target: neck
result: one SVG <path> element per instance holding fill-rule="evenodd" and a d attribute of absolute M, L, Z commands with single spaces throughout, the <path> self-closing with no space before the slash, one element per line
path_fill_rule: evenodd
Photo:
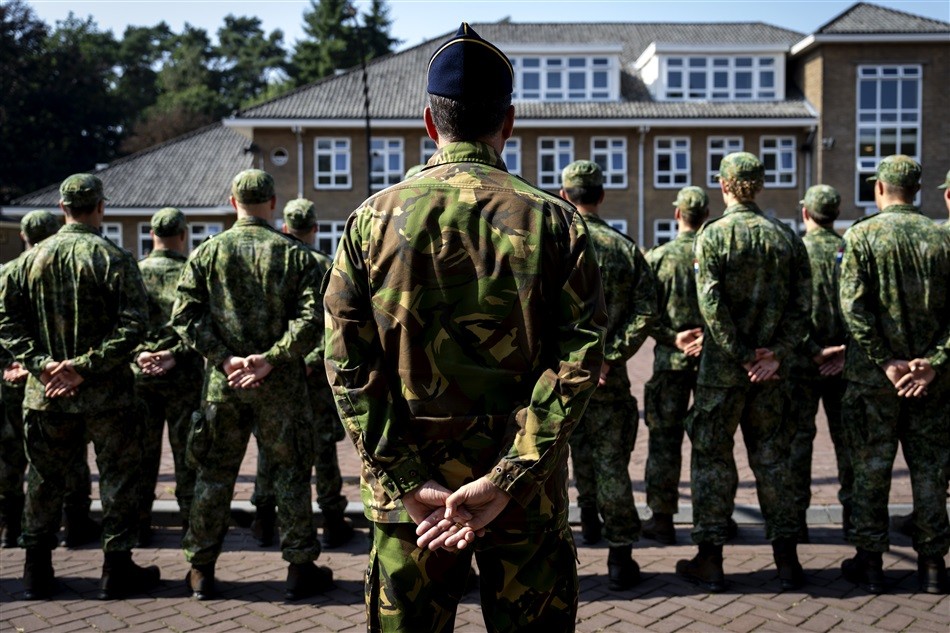
<path fill-rule="evenodd" d="M 598 215 L 599 205 L 591 204 L 585 204 L 577 203 L 572 201 L 572 203 L 582 215 Z"/>

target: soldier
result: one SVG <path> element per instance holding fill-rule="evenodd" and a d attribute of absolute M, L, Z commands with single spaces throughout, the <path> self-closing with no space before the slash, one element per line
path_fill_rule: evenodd
<path fill-rule="evenodd" d="M 313 413 L 315 453 L 313 461 L 315 474 L 316 499 L 322 514 L 323 529 L 322 546 L 331 549 L 345 545 L 353 536 L 352 522 L 344 516 L 348 500 L 342 495 L 342 479 L 337 456 L 337 443 L 346 436 L 339 420 L 327 380 L 323 357 L 324 345 L 321 336 L 316 348 L 305 356 L 307 376 L 307 388 Z M 332 265 L 332 260 L 313 246 L 317 228 L 317 217 L 314 204 L 308 200 L 301 198 L 289 202 L 284 206 L 282 232 L 307 248 L 318 263 L 320 281 Z M 258 465 L 252 502 L 256 507 L 256 516 L 252 528 L 262 546 L 270 546 L 274 535 L 276 513 L 271 470 L 262 452 L 258 452 Z"/>
<path fill-rule="evenodd" d="M 804 584 L 804 574 L 797 558 L 795 508 L 786 495 L 789 483 L 788 454 L 793 428 L 789 415 L 790 400 L 785 363 L 806 332 L 810 303 L 810 274 L 806 252 L 800 239 L 781 222 L 765 217 L 754 201 L 764 182 L 764 167 L 756 156 L 742 151 L 725 156 L 720 164 L 719 181 L 726 208 L 722 217 L 706 223 L 696 236 L 697 284 L 700 309 L 706 325 L 694 406 L 685 424 L 692 443 L 691 488 L 694 501 L 694 540 L 700 547 L 696 558 L 677 562 L 677 573 L 715 593 L 725 589 L 721 550 L 726 539 L 737 484 L 733 453 L 735 429 L 741 426 L 766 524 L 766 537 L 771 541 L 782 590 L 796 589 Z"/>
<path fill-rule="evenodd" d="M 175 489 L 184 533 L 187 529 L 195 482 L 195 469 L 187 464 L 185 451 L 192 415 L 200 406 L 203 363 L 201 357 L 185 344 L 168 324 L 177 293 L 178 280 L 187 260 L 187 223 L 184 213 L 177 208 L 169 207 L 158 211 L 151 219 L 152 252 L 138 264 L 149 298 L 149 329 L 145 340 L 135 351 L 133 368 L 136 378 L 136 395 L 147 408 L 143 437 L 143 464 L 139 535 L 139 545 L 143 546 L 151 541 L 151 512 L 162 452 L 162 435 L 167 420 L 169 442 L 173 454 L 176 485 Z"/>
<path fill-rule="evenodd" d="M 425 127 L 438 148 L 424 172 L 368 198 L 349 218 L 326 288 L 327 371 L 340 415 L 362 459 L 362 497 L 375 534 L 365 581 L 369 631 L 451 631 L 474 554 L 478 562 L 484 619 L 489 630 L 574 630 L 578 590 L 573 540 L 567 520 L 567 441 L 595 387 L 602 367 L 605 314 L 599 274 L 587 226 L 573 207 L 506 172 L 500 154 L 514 124 L 512 66 L 505 55 L 463 23 L 457 35 L 435 50 L 428 65 Z"/>
<path fill-rule="evenodd" d="M 709 215 L 708 197 L 701 187 L 689 186 L 680 190 L 676 196 L 674 217 L 678 227 L 677 238 L 648 252 L 647 260 L 657 279 L 659 315 L 650 332 L 656 341 L 653 375 L 644 388 L 646 424 L 649 430 L 649 443 L 645 474 L 647 501 L 653 515 L 643 526 L 642 533 L 644 537 L 666 544 L 676 544 L 673 516 L 678 510 L 678 494 L 684 426 L 691 395 L 696 390 L 696 380 L 703 340 L 703 323 L 696 292 L 693 250 L 696 232 Z"/>
<path fill-rule="evenodd" d="M 858 552 L 841 566 L 845 578 L 877 594 L 886 590 L 881 553 L 888 550 L 887 499 L 894 456 L 900 442 L 910 470 L 914 501 L 913 545 L 918 554 L 918 579 L 921 592 L 946 593 L 947 576 L 944 558 L 950 547 L 950 528 L 946 508 L 947 479 L 944 467 L 950 447 L 946 416 L 950 410 L 950 293 L 950 236 L 912 205 L 919 188 L 921 166 L 907 155 L 893 155 L 881 160 L 873 177 L 875 201 L 880 213 L 861 219 L 846 232 L 840 282 L 841 309 L 853 342 L 847 349 L 844 371 L 847 386 L 843 401 L 843 418 L 852 456 L 854 479 L 852 522 L 849 539 Z"/>
<path fill-rule="evenodd" d="M 0 422 L 0 531 L 0 547 L 7 548 L 17 547 L 20 534 L 24 499 L 24 485 L 27 460 L 23 440 L 23 418 L 22 409 L 25 386 L 29 372 L 5 350 L 0 351 L 6 358 L 0 392 L 2 407 Z M 101 528 L 89 515 L 91 487 L 87 455 L 85 449 L 67 473 L 63 508 L 64 544 L 71 549 L 100 539 Z M 22 217 L 20 236 L 27 250 L 58 231 L 61 223 L 52 213 L 44 210 L 34 210 Z M 3 267 L 2 274 L 7 275 L 22 261 L 22 255 Z"/>
<path fill-rule="evenodd" d="M 640 526 L 628 470 L 631 452 L 635 444 L 639 415 L 638 403 L 632 394 L 625 362 L 635 354 L 647 336 L 647 329 L 656 318 L 656 292 L 655 281 L 647 263 L 634 241 L 611 227 L 599 217 L 598 210 L 604 199 L 603 173 L 595 162 L 580 160 L 567 165 L 562 172 L 561 197 L 574 205 L 586 221 L 600 270 L 608 316 L 604 356 L 598 388 L 590 400 L 587 410 L 570 437 L 571 454 L 585 542 L 596 542 L 600 537 L 602 513 L 609 545 L 608 564 L 609 587 L 614 590 L 632 589 L 640 580 L 639 566 L 631 557 L 632 544 L 639 538 Z"/>
<path fill-rule="evenodd" d="M 802 202 L 801 217 L 807 231 L 803 239 L 808 255 L 811 272 L 811 316 L 807 336 L 790 364 L 797 425 L 791 448 L 792 493 L 797 504 L 798 543 L 810 543 L 806 518 L 811 495 L 812 446 L 816 433 L 815 419 L 820 399 L 825 411 L 836 457 L 839 485 L 838 499 L 841 503 L 845 535 L 850 525 L 853 472 L 849 454 L 841 423 L 841 401 L 844 391 L 844 383 L 841 377 L 844 361 L 846 330 L 842 319 L 838 295 L 838 267 L 844 243 L 832 226 L 839 214 L 840 194 L 831 186 L 820 184 L 809 188 Z"/>
<path fill-rule="evenodd" d="M 306 393 L 305 353 L 314 348 L 322 331 L 318 299 L 319 267 L 310 253 L 272 228 L 267 222 L 276 204 L 273 178 L 265 172 L 253 169 L 240 172 L 232 181 L 230 202 L 239 216 L 233 227 L 196 247 L 182 273 L 171 323 L 182 339 L 206 358 L 201 419 L 195 421 L 187 450 L 198 465 L 194 499 L 183 546 L 191 568 L 185 581 L 195 598 L 202 600 L 215 596 L 214 569 L 227 528 L 230 504 L 238 471 L 252 430 L 256 432 L 259 449 L 271 465 L 280 523 L 282 556 L 289 564 L 286 586 L 286 598 L 293 601 L 331 588 L 332 572 L 313 563 L 321 551 L 312 522 L 309 476 L 313 455 L 312 413 Z"/>
<path fill-rule="evenodd" d="M 4 281 L 0 311 L 0 336 L 4 345 L 29 372 L 24 400 L 25 445 L 30 464 L 21 541 L 26 550 L 23 581 L 26 599 L 48 598 L 56 590 L 51 560 L 69 466 L 85 451 L 87 437 L 92 439 L 99 464 L 104 558 L 99 598 L 113 599 L 147 590 L 158 585 L 160 576 L 158 567 L 141 568 L 130 559 L 136 539 L 137 498 L 140 451 L 132 373 L 127 360 L 145 332 L 147 315 L 146 294 L 137 268 L 129 253 L 99 235 L 105 204 L 101 180 L 90 174 L 74 174 L 61 183 L 61 205 L 67 225 L 23 255 L 23 262 Z"/>
<path fill-rule="evenodd" d="M 945 228 L 950 229 L 950 171 L 948 171 L 946 175 L 944 183 L 938 186 L 938 188 L 943 190 L 943 196 L 946 207 L 948 211 L 948 221 L 944 224 Z"/>

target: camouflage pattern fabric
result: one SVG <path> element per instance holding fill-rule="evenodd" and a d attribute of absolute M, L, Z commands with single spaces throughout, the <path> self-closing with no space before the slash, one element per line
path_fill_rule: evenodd
<path fill-rule="evenodd" d="M 839 484 L 838 498 L 844 507 L 849 508 L 853 475 L 849 453 L 841 424 L 841 400 L 846 386 L 840 376 L 822 377 L 812 359 L 825 347 L 845 344 L 847 335 L 841 312 L 839 300 L 838 268 L 844 241 L 832 228 L 818 227 L 807 232 L 802 239 L 808 253 L 812 284 L 811 316 L 808 333 L 792 363 L 793 401 L 796 406 L 797 429 L 790 448 L 792 485 L 799 512 L 805 512 L 810 505 L 811 491 L 812 447 L 817 431 L 815 419 L 820 401 L 824 407 L 835 451 Z M 821 200 L 814 200 L 823 192 L 819 190 L 805 200 L 813 206 L 819 205 Z"/>
<path fill-rule="evenodd" d="M 453 630 L 458 603 L 465 594 L 473 555 L 478 564 L 480 594 L 486 631 L 549 631 L 568 632 L 574 630 L 577 610 L 578 582 L 575 563 L 576 555 L 572 534 L 568 528 L 528 536 L 489 529 L 489 535 L 476 541 L 474 547 L 457 553 L 415 548 L 414 525 L 378 523 L 373 531 L 373 542 L 366 575 L 367 630 L 373 633 L 408 631 L 448 632 Z M 402 587 L 413 587 L 413 592 L 406 592 Z"/>
<path fill-rule="evenodd" d="M 84 457 L 87 436 L 92 440 L 97 457 L 103 513 L 103 548 L 107 551 L 128 551 L 134 546 L 140 452 L 138 421 L 134 415 L 133 375 L 127 362 L 146 329 L 146 295 L 138 269 L 130 254 L 100 236 L 97 230 L 81 223 L 68 224 L 23 255 L 23 262 L 0 281 L 0 336 L 5 347 L 30 371 L 24 394 L 25 446 L 30 463 L 21 543 L 26 547 L 55 547 L 68 469 Z M 75 396 L 47 399 L 39 376 L 48 361 L 72 359 L 75 369 L 84 379 Z"/>
<path fill-rule="evenodd" d="M 811 292 L 808 256 L 800 239 L 784 224 L 765 217 L 754 203 L 729 205 L 721 218 L 705 223 L 696 236 L 698 302 L 706 325 L 694 406 L 685 426 L 693 445 L 691 467 L 694 520 L 693 541 L 720 544 L 726 541 L 727 522 L 733 510 L 736 485 L 733 449 L 735 429 L 741 426 L 766 524 L 766 536 L 771 540 L 794 537 L 797 531 L 794 505 L 786 494 L 790 480 L 788 454 L 794 428 L 790 415 L 790 393 L 785 363 L 807 331 Z M 777 380 L 751 384 L 742 363 L 754 361 L 756 348 L 769 348 L 782 363 Z"/>
<path fill-rule="evenodd" d="M 900 441 L 911 472 L 915 514 L 914 548 L 923 555 L 946 555 L 950 542 L 950 528 L 946 514 L 947 471 L 933 465 L 946 464 L 950 446 L 950 376 L 947 357 L 950 350 L 950 236 L 911 205 L 897 204 L 855 223 L 845 235 L 845 250 L 841 268 L 840 293 L 842 312 L 853 342 L 847 350 L 844 376 L 848 383 L 843 402 L 843 414 L 854 465 L 853 528 L 848 537 L 855 546 L 872 551 L 888 550 L 887 498 L 893 461 Z M 900 398 L 881 367 L 891 359 L 908 360 L 927 357 L 937 373 L 925 396 L 912 399 Z"/>
<path fill-rule="evenodd" d="M 161 456 L 163 431 L 167 421 L 169 442 L 173 456 L 176 482 L 175 493 L 182 517 L 187 518 L 194 493 L 195 470 L 186 464 L 185 451 L 192 413 L 200 407 L 203 364 L 201 357 L 182 342 L 168 323 L 177 293 L 178 280 L 188 258 L 172 250 L 156 249 L 138 264 L 149 298 L 149 329 L 146 338 L 133 355 L 143 351 L 171 350 L 176 362 L 175 366 L 163 376 L 150 376 L 142 373 L 134 362 L 136 395 L 146 408 L 143 435 L 142 498 L 143 516 L 148 517 L 154 497 Z"/>
<path fill-rule="evenodd" d="M 595 388 L 602 364 L 606 316 L 598 266 L 585 222 L 572 206 L 507 173 L 498 152 L 484 143 L 457 142 L 440 147 L 423 172 L 368 199 L 349 219 L 325 290 L 327 372 L 340 415 L 363 463 L 361 489 L 367 516 L 377 523 L 378 545 L 367 576 L 368 610 L 385 609 L 393 618 L 387 630 L 440 630 L 432 623 L 432 602 L 415 599 L 416 592 L 455 591 L 439 601 L 455 604 L 460 579 L 468 573 L 468 562 L 452 556 L 450 570 L 430 569 L 424 586 L 410 575 L 394 577 L 383 565 L 384 560 L 406 568 L 403 551 L 416 550 L 413 525 L 398 498 L 432 478 L 452 490 L 483 475 L 511 495 L 512 499 L 477 544 L 495 559 L 482 568 L 483 598 L 483 610 L 492 630 L 528 630 L 512 621 L 551 622 L 551 630 L 572 630 L 576 606 L 576 570 L 567 521 L 567 442 Z M 402 607 L 427 610 L 423 625 L 400 625 Z M 495 597 L 511 588 L 512 569 L 528 575 L 510 600 Z M 556 549 L 547 545 L 550 535 L 559 535 Z"/>
<path fill-rule="evenodd" d="M 649 431 L 648 453 L 645 474 L 645 481 L 648 505 L 654 513 L 675 514 L 678 510 L 679 487 L 682 457 L 682 443 L 685 430 L 684 424 L 691 395 L 695 391 L 699 358 L 687 356 L 674 345 L 677 333 L 704 325 L 697 298 L 694 262 L 695 231 L 680 231 L 674 239 L 649 251 L 646 258 L 656 277 L 659 318 L 649 331 L 655 340 L 653 375 L 644 387 L 645 409 L 645 423 Z M 694 193 L 683 189 L 682 195 Z"/>
<path fill-rule="evenodd" d="M 307 397 L 303 356 L 316 345 L 320 331 L 317 289 L 319 282 L 317 266 L 308 252 L 260 219 L 243 216 L 229 229 L 200 245 L 190 257 L 182 273 L 171 323 L 181 338 L 207 359 L 203 392 L 204 413 L 211 444 L 198 469 L 189 530 L 183 542 L 186 559 L 196 565 L 211 564 L 217 559 L 228 524 L 230 503 L 238 470 L 252 429 L 257 429 L 259 449 L 273 466 L 274 485 L 280 523 L 282 557 L 290 563 L 314 561 L 320 550 L 311 519 L 309 474 L 313 445 L 312 415 Z M 221 365 L 231 355 L 244 356 L 260 352 L 274 368 L 257 389 L 231 389 Z"/>
<path fill-rule="evenodd" d="M 579 506 L 596 507 L 604 517 L 606 539 L 610 545 L 630 545 L 639 538 L 640 522 L 634 503 L 629 470 L 630 453 L 635 443 L 640 409 L 632 393 L 625 363 L 641 346 L 647 335 L 648 328 L 656 318 L 656 293 L 655 280 L 644 257 L 633 240 L 612 228 L 595 214 L 583 213 L 601 272 L 607 316 L 604 357 L 610 368 L 606 381 L 592 396 L 586 412 L 570 437 L 571 454 Z M 599 168 L 592 164 L 598 175 Z"/>

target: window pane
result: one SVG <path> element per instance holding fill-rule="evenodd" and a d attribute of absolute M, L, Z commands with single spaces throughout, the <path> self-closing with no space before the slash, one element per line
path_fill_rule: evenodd
<path fill-rule="evenodd" d="M 538 90 L 540 87 L 540 75 L 536 72 L 525 72 L 522 77 L 522 85 L 525 90 Z"/>
<path fill-rule="evenodd" d="M 694 58 L 689 58 L 689 68 L 706 68 L 706 58 Z"/>
<path fill-rule="evenodd" d="M 666 154 L 662 154 L 657 157 L 657 167 L 658 171 L 663 172 L 669 172 L 671 169 L 671 157 Z"/>
<path fill-rule="evenodd" d="M 880 143 L 880 155 L 885 156 L 897 154 L 897 130 L 894 128 L 885 128 L 881 130 Z"/>
<path fill-rule="evenodd" d="M 917 109 L 918 105 L 918 84 L 917 80 L 903 80 L 901 83 L 901 107 L 904 109 Z"/>
<path fill-rule="evenodd" d="M 752 73 L 745 71 L 743 72 L 737 72 L 735 76 L 736 86 L 736 90 L 746 90 L 751 89 L 752 85 Z"/>
<path fill-rule="evenodd" d="M 561 89 L 561 77 L 562 77 L 560 72 L 546 72 L 547 78 L 547 87 L 550 89 Z"/>
<path fill-rule="evenodd" d="M 331 155 L 320 155 L 317 159 L 317 167 L 318 171 L 323 172 L 327 172 L 331 170 Z"/>
<path fill-rule="evenodd" d="M 918 150 L 917 145 L 917 130 L 908 130 L 906 129 L 902 131 L 901 144 L 901 153 L 912 156 L 917 155 Z"/>
<path fill-rule="evenodd" d="M 881 107 L 885 109 L 893 109 L 897 107 L 897 96 L 898 82 L 895 80 L 886 80 L 881 82 Z"/>
<path fill-rule="evenodd" d="M 714 81 L 713 82 L 713 88 L 728 88 L 728 78 L 729 76 L 727 72 L 718 71 L 713 74 Z"/>
<path fill-rule="evenodd" d="M 572 68 L 582 68 L 586 67 L 586 58 L 569 58 L 568 62 L 568 66 Z"/>
<path fill-rule="evenodd" d="M 608 73 L 603 71 L 598 71 L 593 73 L 593 81 L 592 79 L 593 88 L 598 89 L 596 88 L 604 89 L 608 87 Z"/>
<path fill-rule="evenodd" d="M 670 72 L 668 75 L 668 87 L 677 89 L 682 87 L 682 72 Z"/>
<path fill-rule="evenodd" d="M 736 67 L 752 67 L 752 58 L 748 57 L 740 57 L 736 59 Z"/>
<path fill-rule="evenodd" d="M 690 84 L 689 86 L 691 90 L 705 90 L 706 86 L 706 77 L 707 77 L 705 72 L 691 72 L 689 80 Z"/>
<path fill-rule="evenodd" d="M 859 131 L 859 156 L 872 157 L 877 156 L 876 149 L 876 139 L 875 130 L 872 128 L 861 128 Z"/>
<path fill-rule="evenodd" d="M 771 71 L 766 71 L 761 73 L 760 78 L 760 86 L 763 88 L 774 88 L 774 73 Z"/>
<path fill-rule="evenodd" d="M 859 89 L 859 108 L 863 110 L 869 110 L 877 108 L 877 82 L 864 80 L 860 82 Z"/>

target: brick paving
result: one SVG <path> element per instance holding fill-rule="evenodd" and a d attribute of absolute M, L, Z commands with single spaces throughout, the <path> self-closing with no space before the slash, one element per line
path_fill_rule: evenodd
<path fill-rule="evenodd" d="M 630 592 L 612 592 L 606 585 L 606 546 L 578 546 L 580 594 L 577 628 L 578 632 L 769 631 L 913 631 L 947 633 L 950 629 L 950 597 L 916 593 L 915 556 L 909 538 L 892 534 L 892 549 L 884 558 L 890 593 L 871 597 L 841 578 L 839 563 L 853 551 L 842 541 L 832 448 L 823 417 L 820 421 L 813 470 L 813 508 L 809 515 L 812 544 L 799 547 L 809 584 L 800 592 L 779 593 L 769 544 L 765 541 L 744 446 L 737 434 L 736 452 L 740 478 L 736 517 L 742 526 L 738 540 L 725 547 L 725 569 L 730 586 L 724 594 L 707 594 L 674 576 L 675 560 L 693 556 L 688 524 L 678 526 L 678 546 L 658 547 L 644 540 L 633 551 L 645 574 L 645 581 Z M 286 570 L 276 547 L 260 549 L 245 529 L 231 528 L 216 572 L 223 592 L 219 600 L 198 603 L 187 596 L 182 583 L 187 567 L 179 548 L 181 533 L 176 526 L 171 460 L 166 450 L 157 491 L 156 537 L 152 547 L 136 550 L 135 559 L 141 564 L 158 564 L 162 570 L 162 586 L 144 597 L 103 603 L 95 599 L 102 555 L 97 547 L 53 551 L 53 562 L 63 590 L 49 602 L 21 601 L 22 550 L 0 550 L 0 632 L 71 631 L 364 631 L 362 578 L 367 550 L 365 526 L 348 546 L 322 554 L 320 561 L 334 569 L 336 588 L 326 595 L 298 603 L 285 603 L 282 593 Z M 892 512 L 903 512 L 912 501 L 906 464 L 898 456 L 890 498 Z M 455 627 L 460 633 L 485 631 L 475 590 L 461 603 Z M 638 506 L 644 502 L 643 476 L 647 435 L 641 426 L 630 470 Z M 252 490 L 256 449 L 251 443 L 235 493 L 235 505 L 245 506 Z M 358 501 L 356 482 L 358 463 L 350 446 L 340 443 L 340 456 L 349 500 Z M 648 347 L 631 360 L 630 372 L 642 406 L 642 384 L 649 376 L 652 355 Z M 689 521 L 688 485 L 683 485 L 681 521 Z M 688 456 L 684 461 L 684 482 L 688 481 Z"/>

